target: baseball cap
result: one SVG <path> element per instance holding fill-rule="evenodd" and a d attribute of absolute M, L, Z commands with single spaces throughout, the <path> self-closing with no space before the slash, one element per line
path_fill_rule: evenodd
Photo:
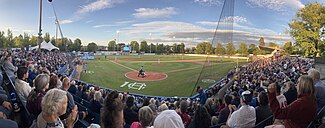
<path fill-rule="evenodd" d="M 243 101 L 247 102 L 251 102 L 252 100 L 252 95 L 250 91 L 244 91 L 244 93 L 243 91 L 241 95 L 243 100 Z"/>

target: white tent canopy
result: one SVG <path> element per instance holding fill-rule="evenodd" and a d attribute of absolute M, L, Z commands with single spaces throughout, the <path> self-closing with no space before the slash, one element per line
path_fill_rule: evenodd
<path fill-rule="evenodd" d="M 59 50 L 59 48 L 54 46 L 51 42 L 48 42 L 48 43 L 45 41 L 44 40 L 41 44 L 41 49 L 45 49 L 50 51 L 54 49 Z M 31 50 L 38 49 L 39 48 L 38 44 L 37 46 L 31 47 Z"/>

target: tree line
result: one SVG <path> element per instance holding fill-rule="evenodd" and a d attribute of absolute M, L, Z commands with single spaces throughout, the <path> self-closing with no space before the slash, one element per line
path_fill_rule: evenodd
<path fill-rule="evenodd" d="M 0 47 L 1 49 L 6 48 L 23 48 L 31 46 L 31 47 L 39 45 L 38 44 L 38 36 L 31 35 L 27 33 L 21 34 L 17 36 L 14 37 L 12 32 L 9 28 L 6 32 L 2 31 L 0 31 Z M 65 51 L 65 47 L 67 44 L 67 50 L 70 51 L 80 51 L 82 46 L 81 45 L 82 43 L 80 39 L 78 38 L 72 41 L 71 39 L 67 38 L 58 38 L 56 41 L 55 37 L 51 37 L 49 33 L 44 33 L 46 34 L 42 37 L 44 41 L 49 42 L 51 42 L 54 46 L 58 47 L 61 51 Z"/>

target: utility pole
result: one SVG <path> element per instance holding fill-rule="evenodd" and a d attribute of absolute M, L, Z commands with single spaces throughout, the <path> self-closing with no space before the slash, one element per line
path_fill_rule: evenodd
<path fill-rule="evenodd" d="M 39 4 L 40 8 L 39 12 L 40 10 L 39 15 L 39 27 L 38 38 L 38 42 L 39 46 L 38 50 L 39 54 L 41 49 L 39 48 L 41 48 L 42 36 L 42 31 L 41 27 L 42 21 L 42 0 L 40 0 L 40 6 Z"/>

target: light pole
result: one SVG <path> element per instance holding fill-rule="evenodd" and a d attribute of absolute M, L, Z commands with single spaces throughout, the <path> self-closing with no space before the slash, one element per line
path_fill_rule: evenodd
<path fill-rule="evenodd" d="M 40 0 L 40 4 L 39 7 L 40 5 L 39 16 L 39 26 L 38 39 L 39 49 L 38 47 L 38 52 L 40 52 L 42 37 L 42 32 L 40 31 L 42 31 L 41 27 L 42 21 L 42 0 Z"/>
<path fill-rule="evenodd" d="M 116 32 L 117 34 L 117 39 L 116 46 L 116 50 L 117 52 L 117 47 L 119 40 L 119 32 L 121 31 L 117 30 Z"/>
<path fill-rule="evenodd" d="M 40 52 L 41 45 L 42 39 L 42 30 L 41 26 L 42 22 L 42 0 L 40 0 L 39 7 L 40 5 L 39 16 L 39 28 L 38 37 L 38 41 L 39 45 L 38 52 Z M 52 2 L 52 0 L 48 0 L 48 2 Z"/>

